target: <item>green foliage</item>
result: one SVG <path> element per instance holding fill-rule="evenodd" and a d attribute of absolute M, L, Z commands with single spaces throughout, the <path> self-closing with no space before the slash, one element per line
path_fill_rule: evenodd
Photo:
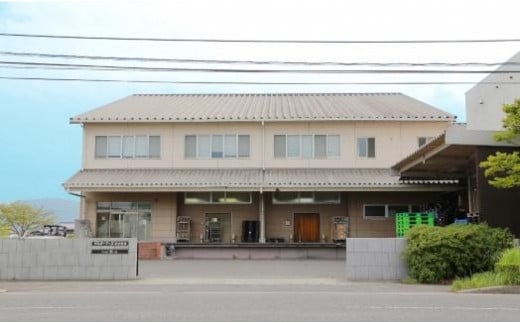
<path fill-rule="evenodd" d="M 502 108 L 506 115 L 503 121 L 503 126 L 506 131 L 497 132 L 494 136 L 495 141 L 510 141 L 520 134 L 520 99 L 517 98 L 512 104 L 504 104 Z"/>
<path fill-rule="evenodd" d="M 520 285 L 520 248 L 512 248 L 504 252 L 495 266 L 495 271 L 503 275 L 505 279 L 505 284 L 514 285 Z"/>
<path fill-rule="evenodd" d="M 520 187 L 520 156 L 519 152 L 507 153 L 498 152 L 494 155 L 488 156 L 487 160 L 480 163 L 480 166 L 485 169 L 484 175 L 488 178 L 489 185 L 499 188 L 505 188 Z"/>
<path fill-rule="evenodd" d="M 506 153 L 497 152 L 495 155 L 488 156 L 487 160 L 480 163 L 480 167 L 485 168 L 485 175 L 488 179 L 489 184 L 498 188 L 507 188 L 520 187 L 520 156 L 518 152 Z M 520 135 L 520 99 L 516 99 L 512 104 L 503 104 L 503 111 L 507 114 L 503 120 L 504 131 L 496 133 L 494 137 L 496 141 L 505 141 L 510 142 Z"/>
<path fill-rule="evenodd" d="M 47 212 L 42 209 L 37 209 L 27 204 L 16 202 L 9 204 L 0 204 L 0 226 L 6 226 L 14 233 L 18 235 L 18 237 L 24 237 L 32 231 L 37 229 L 46 224 L 50 224 L 54 222 L 54 218 Z"/>
<path fill-rule="evenodd" d="M 467 277 L 474 273 L 483 272 L 492 270 L 502 251 L 513 246 L 513 236 L 505 229 L 491 228 L 484 224 L 471 225 L 452 225 L 445 227 L 436 227 L 418 226 L 411 229 L 407 235 L 408 243 L 404 255 L 409 271 L 409 276 L 421 283 L 437 283 L 459 277 Z"/>
<path fill-rule="evenodd" d="M 0 238 L 6 237 L 9 236 L 10 232 L 10 231 L 9 227 L 5 225 L 1 225 L 0 228 Z"/>
<path fill-rule="evenodd" d="M 452 285 L 452 290 L 455 291 L 466 289 L 473 289 L 486 287 L 507 285 L 506 281 L 506 277 L 501 273 L 495 272 L 484 272 L 475 274 L 470 277 L 463 278 L 455 280 Z"/>
<path fill-rule="evenodd" d="M 495 271 L 491 272 L 478 273 L 473 275 L 469 278 L 456 279 L 452 285 L 452 290 L 456 291 L 464 289 L 472 289 L 485 287 L 509 285 L 520 285 L 520 248 L 512 248 L 503 252 L 495 266 Z"/>

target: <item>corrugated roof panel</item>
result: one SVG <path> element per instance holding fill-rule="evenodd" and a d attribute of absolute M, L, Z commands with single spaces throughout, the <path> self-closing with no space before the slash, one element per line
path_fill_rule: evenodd
<path fill-rule="evenodd" d="M 80 171 L 63 184 L 68 191 L 94 190 L 102 188 L 123 190 L 128 189 L 133 190 L 137 189 L 150 190 L 156 189 L 176 191 L 187 189 L 213 189 L 222 190 L 237 189 L 258 190 L 262 187 L 269 190 L 282 189 L 329 189 L 373 188 L 392 187 L 398 189 L 411 184 L 417 185 L 432 184 L 456 184 L 456 182 L 444 180 L 440 181 L 430 180 L 425 181 L 401 182 L 398 176 L 393 176 L 389 169 L 268 169 L 264 172 L 260 169 L 90 169 Z"/>
<path fill-rule="evenodd" d="M 262 120 L 273 121 L 322 120 L 418 120 L 451 121 L 455 120 L 455 116 L 422 102 L 399 93 L 360 93 L 306 94 L 302 93 L 290 94 L 205 94 L 175 95 L 133 95 L 71 118 L 71 122 L 75 123 L 92 122 L 144 122 L 155 121 L 162 122 L 243 121 Z"/>

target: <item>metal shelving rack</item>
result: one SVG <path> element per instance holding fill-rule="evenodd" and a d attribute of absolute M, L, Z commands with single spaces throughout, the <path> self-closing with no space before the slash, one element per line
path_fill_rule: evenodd
<path fill-rule="evenodd" d="M 210 242 L 222 242 L 221 231 L 221 226 L 220 222 L 216 221 L 209 221 L 207 224 L 207 240 Z"/>
<path fill-rule="evenodd" d="M 176 237 L 178 242 L 183 241 L 190 241 L 191 233 L 191 218 L 186 216 L 179 216 L 181 217 L 177 217 L 176 230 Z"/>
<path fill-rule="evenodd" d="M 345 241 L 348 236 L 349 222 L 349 218 L 347 217 L 335 217 L 331 218 L 331 224 L 330 226 L 331 232 L 330 236 L 332 241 L 336 242 L 339 241 Z"/>

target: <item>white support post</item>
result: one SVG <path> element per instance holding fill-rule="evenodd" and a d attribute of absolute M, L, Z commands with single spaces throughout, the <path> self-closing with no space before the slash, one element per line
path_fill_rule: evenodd
<path fill-rule="evenodd" d="M 261 191 L 259 195 L 259 211 L 260 231 L 259 243 L 264 243 L 266 242 L 265 233 L 265 212 L 264 199 L 264 195 L 262 191 Z"/>

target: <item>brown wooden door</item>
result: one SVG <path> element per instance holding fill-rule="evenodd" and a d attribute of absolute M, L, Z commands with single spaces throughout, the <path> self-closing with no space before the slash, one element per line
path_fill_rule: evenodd
<path fill-rule="evenodd" d="M 319 214 L 315 213 L 294 213 L 294 242 L 320 242 L 319 228 L 320 230 L 320 218 Z"/>

